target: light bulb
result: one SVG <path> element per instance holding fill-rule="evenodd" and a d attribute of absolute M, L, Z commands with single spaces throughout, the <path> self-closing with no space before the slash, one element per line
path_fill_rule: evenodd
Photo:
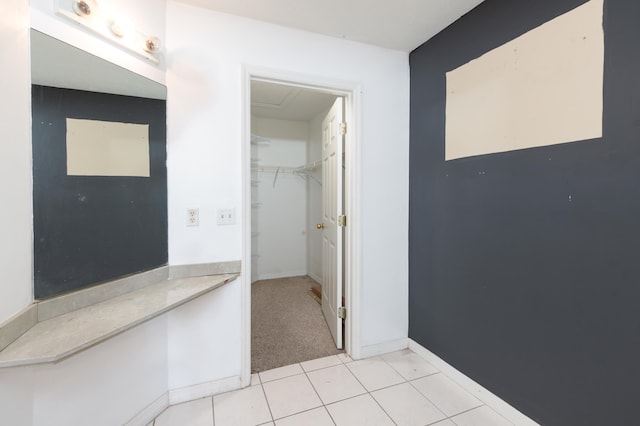
<path fill-rule="evenodd" d="M 159 51 L 161 47 L 161 44 L 159 38 L 154 36 L 155 37 L 150 37 L 145 40 L 144 46 L 144 50 L 151 53 L 155 53 Z"/>
<path fill-rule="evenodd" d="M 122 38 L 132 33 L 133 25 L 129 19 L 125 18 L 119 18 L 113 20 L 111 24 L 111 30 L 117 37 Z"/>
<path fill-rule="evenodd" d="M 78 15 L 84 17 L 91 15 L 92 11 L 92 9 L 89 1 L 81 0 L 75 0 L 72 5 L 73 11 Z"/>

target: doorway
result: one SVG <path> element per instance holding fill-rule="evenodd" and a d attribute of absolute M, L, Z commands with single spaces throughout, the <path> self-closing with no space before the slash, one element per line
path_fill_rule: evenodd
<path fill-rule="evenodd" d="M 362 355 L 362 330 L 360 317 L 362 285 L 362 235 L 361 218 L 362 214 L 361 171 L 362 142 L 360 125 L 362 88 L 359 83 L 317 75 L 298 74 L 286 71 L 244 65 L 242 83 L 242 163 L 243 176 L 242 195 L 242 278 L 240 290 L 242 343 L 241 360 L 242 386 L 249 386 L 251 379 L 251 281 L 251 155 L 251 80 L 258 80 L 317 90 L 345 98 L 345 115 L 348 128 L 345 138 L 345 162 L 346 168 L 344 186 L 344 209 L 349 224 L 344 230 L 344 283 L 346 312 L 344 342 L 344 351 L 354 359 L 359 359 Z"/>
<path fill-rule="evenodd" d="M 344 97 L 325 91 L 256 79 L 251 81 L 250 217 L 251 233 L 251 371 L 255 372 L 339 353 L 343 347 L 343 320 L 339 318 L 344 303 L 342 242 L 343 228 L 339 226 L 338 216 L 343 214 L 344 172 L 342 151 L 344 143 Z"/>

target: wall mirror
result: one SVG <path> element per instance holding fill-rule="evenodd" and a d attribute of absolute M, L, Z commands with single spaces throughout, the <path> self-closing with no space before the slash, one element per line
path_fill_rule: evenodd
<path fill-rule="evenodd" d="M 167 232 L 166 113 L 166 88 L 160 84 L 35 30 L 31 30 L 32 122 L 34 239 L 34 294 L 36 299 L 43 299 L 110 281 L 117 278 L 153 269 L 167 264 L 168 255 Z"/>

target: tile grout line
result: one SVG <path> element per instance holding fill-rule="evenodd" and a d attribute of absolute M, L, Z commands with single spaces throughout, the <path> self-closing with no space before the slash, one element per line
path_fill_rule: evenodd
<path fill-rule="evenodd" d="M 464 389 L 463 390 L 473 396 L 481 402 L 481 405 L 474 407 L 451 416 L 449 416 L 440 409 L 436 404 L 423 394 L 414 386 L 413 381 L 415 381 L 438 374 L 441 374 L 448 379 L 452 380 L 451 378 L 440 370 L 436 368 L 437 372 L 429 374 L 410 380 L 407 380 L 412 386 L 417 391 L 430 402 L 449 420 L 456 424 L 452 419 L 454 417 L 481 407 L 486 406 L 501 417 L 505 419 L 508 423 L 512 423 L 511 422 L 491 407 L 475 396 Z M 380 356 L 388 365 L 402 376 L 402 374 L 396 369 L 387 361 L 381 356 Z M 433 366 L 432 364 L 425 360 L 424 361 Z M 415 353 L 414 350 L 410 352 Z M 455 385 L 457 383 L 454 381 Z"/>
<path fill-rule="evenodd" d="M 413 382 L 440 374 L 444 377 L 448 377 L 438 369 L 434 372 L 410 379 L 406 377 L 386 359 L 381 356 L 374 356 L 362 360 L 375 360 L 376 358 L 384 362 L 380 365 L 385 365 L 391 368 L 402 380 L 400 383 L 391 384 L 377 389 L 368 390 L 361 381 L 350 368 L 348 364 L 354 364 L 358 361 L 352 361 L 345 362 L 340 358 L 338 358 L 339 363 L 318 368 L 306 370 L 301 363 L 296 363 L 300 369 L 301 373 L 294 374 L 263 382 L 259 373 L 255 373 L 257 381 L 256 386 L 260 386 L 264 398 L 270 414 L 270 420 L 268 423 L 276 423 L 264 386 L 265 384 L 282 380 L 304 374 L 322 405 L 304 410 L 279 418 L 278 420 L 284 419 L 314 410 L 322 407 L 329 416 L 333 424 L 336 425 L 336 421 L 328 409 L 328 406 L 347 401 L 368 394 L 388 417 L 393 424 L 397 425 L 396 421 L 385 409 L 375 397 L 373 393 L 408 383 L 416 392 L 435 407 L 437 411 L 443 414 L 444 418 L 428 424 L 433 425 L 443 421 L 449 421 L 457 425 L 453 418 L 469 412 L 486 407 L 501 418 L 505 420 L 510 424 L 512 423 L 479 399 L 480 405 L 461 411 L 450 416 L 443 412 L 441 408 L 419 390 Z M 364 393 L 326 403 L 321 398 L 316 387 L 310 377 L 312 373 L 337 367 L 344 366 L 350 374 L 363 389 Z M 216 410 L 214 398 L 217 395 L 211 395 L 212 418 L 212 426 L 216 425 L 215 416 Z M 147 426 L 155 426 L 158 415 Z M 259 425 L 266 425 L 267 423 L 262 423 Z"/>
<path fill-rule="evenodd" d="M 318 393 L 303 367 L 302 367 L 301 363 L 297 363 L 300 367 L 303 373 L 299 373 L 272 380 L 264 383 L 269 383 L 293 377 L 298 376 L 305 375 L 316 395 L 320 401 L 322 407 L 325 407 L 324 403 L 320 397 Z M 262 390 L 270 412 L 272 420 L 275 423 L 276 420 L 273 414 L 267 397 L 264 388 L 263 383 L 261 383 Z M 278 420 L 290 417 L 309 411 L 319 408 L 320 407 L 315 407 L 291 414 L 277 419 Z M 318 371 L 327 368 L 332 368 L 330 366 L 312 371 Z M 289 365 L 295 365 L 294 363 Z"/>
<path fill-rule="evenodd" d="M 446 418 L 456 424 L 458 424 L 453 421 L 453 417 L 463 414 L 481 407 L 486 406 L 491 409 L 491 407 L 487 406 L 484 402 L 476 398 L 481 404 L 481 405 L 464 410 L 458 413 L 454 414 L 450 416 L 445 413 L 442 409 L 432 401 L 418 389 L 413 383 L 413 382 L 421 379 L 427 377 L 435 376 L 437 374 L 441 374 L 448 379 L 451 380 L 448 376 L 440 371 L 438 372 L 418 378 L 414 379 L 415 380 L 409 382 L 419 393 L 436 407 L 440 412 L 446 416 Z M 492 409 L 492 411 L 496 411 Z"/>
<path fill-rule="evenodd" d="M 361 385 L 365 390 L 366 392 L 381 409 L 387 416 L 392 422 L 393 424 L 397 426 L 397 424 L 390 414 L 386 411 L 372 394 L 373 391 L 369 391 L 365 385 L 360 381 L 353 371 L 347 367 L 348 370 Z M 373 357 L 365 358 L 366 359 L 378 358 L 382 359 L 381 357 L 377 356 Z M 404 381 L 404 378 L 401 374 L 400 376 Z M 389 387 L 396 386 L 394 385 L 390 385 Z M 375 391 L 379 390 L 381 389 L 375 389 L 377 390 Z M 385 363 L 387 362 L 383 360 Z"/>
<path fill-rule="evenodd" d="M 272 422 L 275 424 L 275 419 L 272 411 L 270 405 L 269 401 L 267 397 L 266 392 L 264 388 L 264 384 L 263 384 L 261 379 L 258 375 L 258 379 L 260 382 L 261 383 L 257 386 L 260 386 L 268 408 Z"/>
<path fill-rule="evenodd" d="M 455 417 L 459 415 L 467 413 L 474 410 L 478 408 L 480 408 L 486 404 L 482 404 L 481 406 L 475 407 L 468 409 L 456 414 L 449 417 L 448 417 L 453 423 L 453 417 Z"/>
<path fill-rule="evenodd" d="M 412 381 L 407 379 L 385 359 L 381 355 L 380 357 L 386 364 L 400 375 L 405 381 L 407 383 L 421 396 L 426 399 L 430 403 L 431 403 L 436 410 L 446 417 L 430 424 L 435 424 L 441 421 L 447 420 L 451 420 L 453 422 L 447 414 L 437 405 L 416 388 L 412 382 Z M 434 373 L 429 374 L 413 379 L 414 380 L 419 380 L 423 378 L 428 377 L 441 373 L 440 370 L 436 369 L 437 371 Z M 386 389 L 396 385 L 392 385 L 383 389 Z"/>
<path fill-rule="evenodd" d="M 379 356 L 384 362 L 406 380 L 407 383 L 414 388 L 417 392 L 434 406 L 441 414 L 445 416 L 445 419 L 440 420 L 430 424 L 434 424 L 444 420 L 449 420 L 453 422 L 452 417 L 456 416 L 465 412 L 470 411 L 474 409 L 480 407 L 475 407 L 465 411 L 458 413 L 453 416 L 448 416 L 442 409 L 419 390 L 412 382 L 415 381 L 438 374 L 443 374 L 440 370 L 436 368 L 436 372 L 429 374 L 410 380 L 407 379 L 385 359 L 381 356 Z M 387 387 L 388 388 L 394 385 Z"/>
<path fill-rule="evenodd" d="M 312 381 L 311 380 L 308 375 L 308 372 L 303 369 L 304 373 L 306 377 L 310 384 L 311 384 L 312 388 L 316 394 L 322 405 L 321 406 L 326 410 L 329 415 L 332 422 L 336 425 L 336 423 L 326 406 L 326 405 L 323 400 L 320 396 Z M 313 370 L 315 371 L 319 371 L 323 369 L 317 369 L 319 370 Z M 330 367 L 325 367 L 328 368 L 332 368 Z M 343 365 L 345 364 L 340 364 Z M 336 366 L 331 366 L 334 367 Z M 320 407 L 315 407 L 318 408 Z"/>
<path fill-rule="evenodd" d="M 261 384 L 272 382 L 287 378 L 296 376 L 302 374 L 302 373 L 298 372 L 296 373 L 280 377 L 271 380 L 263 381 L 258 372 L 253 374 L 257 374 Z M 298 364 L 303 373 L 306 372 L 305 371 L 301 364 L 302 363 L 293 363 L 295 364 L 291 364 L 284 366 L 275 368 L 275 369 L 289 367 Z M 262 373 L 267 372 L 272 370 L 266 370 Z"/>
<path fill-rule="evenodd" d="M 425 395 L 414 385 L 412 381 L 408 381 L 409 384 L 423 397 L 428 401 L 440 412 L 445 416 L 445 419 L 440 420 L 451 419 L 438 405 Z M 419 380 L 423 378 L 433 376 L 437 374 L 441 374 L 439 370 L 438 372 L 415 379 L 415 380 Z"/>
<path fill-rule="evenodd" d="M 458 424 L 453 420 L 454 417 L 479 409 L 483 407 L 486 407 L 498 416 L 505 420 L 508 424 L 514 425 L 510 420 L 506 418 L 496 411 L 490 406 L 484 403 L 482 403 L 482 405 L 475 407 L 469 409 L 456 414 L 448 418 L 456 425 Z"/>
<path fill-rule="evenodd" d="M 307 379 L 308 380 L 321 403 L 321 406 L 315 407 L 292 414 L 278 419 L 279 420 L 295 416 L 299 414 L 311 411 L 317 409 L 321 407 L 325 409 L 331 420 L 335 425 L 337 424 L 324 402 L 318 393 L 317 389 L 316 389 L 308 375 L 308 373 L 322 370 L 342 365 L 346 367 L 346 364 L 353 362 L 353 360 L 345 363 L 342 359 L 338 358 L 341 363 L 330 366 L 314 369 L 315 370 L 306 371 L 302 365 L 302 363 L 298 363 Z M 358 396 L 364 395 L 364 393 L 347 398 L 337 401 L 330 403 L 332 404 L 354 398 Z M 283 377 L 280 379 L 272 380 L 274 381 L 284 379 L 290 377 L 296 376 L 302 374 L 296 374 L 291 376 Z M 276 420 L 272 413 L 272 417 L 274 424 Z M 347 367 L 347 371 L 353 375 L 353 374 Z M 367 391 L 365 387 L 361 385 L 367 394 Z M 271 412 L 270 406 L 267 399 L 267 403 Z M 353 377 L 360 383 L 357 378 Z M 266 392 L 265 394 L 265 400 L 266 398 Z M 263 392 L 264 394 L 264 387 Z"/>

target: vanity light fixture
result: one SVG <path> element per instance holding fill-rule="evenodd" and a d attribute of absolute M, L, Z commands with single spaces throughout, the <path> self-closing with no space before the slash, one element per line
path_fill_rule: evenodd
<path fill-rule="evenodd" d="M 66 6 L 58 8 L 57 13 L 79 24 L 112 42 L 141 56 L 155 64 L 159 64 L 159 54 L 161 50 L 161 42 L 158 37 L 145 34 L 137 30 L 129 18 L 120 14 L 113 14 L 107 4 L 100 6 L 100 0 L 65 0 Z M 57 3 L 64 0 L 56 0 Z"/>
<path fill-rule="evenodd" d="M 111 24 L 110 28 L 114 35 L 115 35 L 119 38 L 123 38 L 129 34 L 131 34 L 133 26 L 130 20 L 126 19 L 114 19 Z"/>

